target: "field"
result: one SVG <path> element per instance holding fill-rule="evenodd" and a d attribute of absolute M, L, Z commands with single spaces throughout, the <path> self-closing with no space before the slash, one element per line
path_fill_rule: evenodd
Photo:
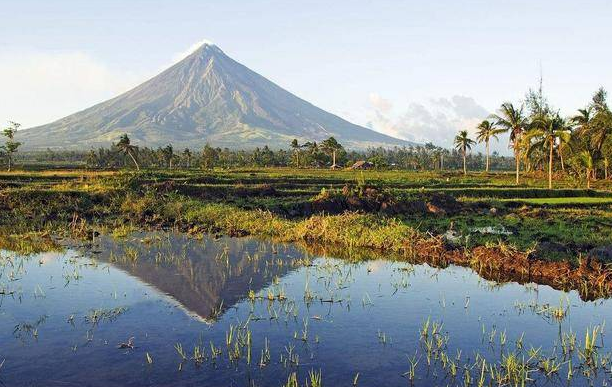
<path fill-rule="evenodd" d="M 260 169 L 224 171 L 151 171 L 137 175 L 126 172 L 92 172 L 81 170 L 0 173 L 0 208 L 4 209 L 0 223 L 5 232 L 64 231 L 72 224 L 75 216 L 89 227 L 127 225 L 139 228 L 143 226 L 186 227 L 207 231 L 283 237 L 286 232 L 272 228 L 301 223 L 316 215 L 333 222 L 334 215 L 350 212 L 358 219 L 374 218 L 376 223 L 393 224 L 396 229 L 410 229 L 422 234 L 446 235 L 446 243 L 468 248 L 501 242 L 522 251 L 534 250 L 539 259 L 565 259 L 577 264 L 579 258 L 595 248 L 612 245 L 612 185 L 607 181 L 596 181 L 592 190 L 579 189 L 580 182 L 564 180 L 556 181 L 556 190 L 545 189 L 543 176 L 528 176 L 520 187 L 513 184 L 513 175 L 503 173 L 487 174 L 475 173 L 465 177 L 456 173 L 421 173 L 398 171 L 338 171 L 295 169 Z M 272 223 L 258 222 L 260 210 Z M 364 242 L 365 247 L 378 247 L 376 243 Z"/>
<path fill-rule="evenodd" d="M 82 170 L 16 172 L 0 174 L 0 226 L 5 235 L 28 233 L 90 233 L 104 229 L 119 233 L 128 229 L 173 228 L 194 233 L 205 232 L 268 237 L 283 241 L 306 241 L 325 245 L 367 248 L 399 253 L 414 252 L 414 241 L 433 236 L 441 240 L 446 249 L 470 249 L 496 245 L 527 253 L 530 258 L 552 261 L 565 261 L 577 266 L 582 257 L 595 254 L 603 261 L 610 258 L 608 246 L 612 245 L 612 186 L 609 181 L 596 181 L 592 190 L 579 189 L 580 181 L 558 180 L 554 190 L 545 189 L 543 176 L 528 175 L 520 186 L 513 185 L 513 175 L 508 173 L 474 174 L 391 171 L 338 171 L 276 168 L 270 169 L 199 171 L 149 171 L 138 174 L 118 171 L 94 172 Z"/>
<path fill-rule="evenodd" d="M 612 215 L 612 184 L 597 180 L 592 190 L 581 189 L 578 181 L 556 180 L 557 189 L 546 190 L 542 176 L 528 175 L 521 186 L 513 185 L 513 174 L 471 174 L 392 171 L 337 171 L 276 168 L 240 170 L 151 170 L 146 172 L 66 170 L 0 172 L 0 339 L 5 344 L 0 352 L 0 382 L 12 385 L 62 384 L 113 385 L 194 385 L 317 387 L 324 385 L 499 385 L 601 385 L 609 378 L 611 356 L 604 342 L 605 321 L 610 318 L 611 275 Z"/>

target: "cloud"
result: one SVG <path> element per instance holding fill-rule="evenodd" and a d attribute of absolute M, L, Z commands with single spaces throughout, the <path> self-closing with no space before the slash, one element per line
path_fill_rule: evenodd
<path fill-rule="evenodd" d="M 370 93 L 369 98 L 369 100 L 371 104 L 376 110 L 386 114 L 390 112 L 393 106 L 390 100 L 386 99 L 382 97 L 377 93 Z"/>
<path fill-rule="evenodd" d="M 173 63 L 176 63 L 180 61 L 188 56 L 199 48 L 203 45 L 206 44 L 210 45 L 214 45 L 215 44 L 211 41 L 207 39 L 203 39 L 199 41 L 194 43 L 188 48 L 187 49 L 173 55 L 172 60 Z"/>
<path fill-rule="evenodd" d="M 432 100 L 433 104 L 446 109 L 449 114 L 468 119 L 476 118 L 483 119 L 487 117 L 490 113 L 476 102 L 473 98 L 464 96 L 455 95 L 449 99 L 444 98 L 440 98 L 436 100 Z"/>
<path fill-rule="evenodd" d="M 138 82 L 138 78 L 124 71 L 114 71 L 84 52 L 61 52 L 57 53 L 39 52 L 0 52 L 0 84 L 2 88 L 0 95 L 0 127 L 8 120 L 20 122 L 24 128 L 47 123 L 88 107 L 127 90 Z"/>
<path fill-rule="evenodd" d="M 431 142 L 439 146 L 450 148 L 453 144 L 453 140 L 458 131 L 467 130 L 474 137 L 477 125 L 491 114 L 471 97 L 456 95 L 449 98 L 439 98 L 431 99 L 423 103 L 410 102 L 399 115 L 393 114 L 391 103 L 374 92 L 370 96 L 370 111 L 368 115 L 368 126 L 373 129 L 397 137 L 421 143 Z M 492 143 L 492 149 L 507 154 L 506 139 L 500 138 L 499 143 Z"/>

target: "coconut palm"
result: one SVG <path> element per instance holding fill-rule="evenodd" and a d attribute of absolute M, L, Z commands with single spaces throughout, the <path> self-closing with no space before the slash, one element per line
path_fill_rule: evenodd
<path fill-rule="evenodd" d="M 593 113 L 593 107 L 592 105 L 582 109 L 578 109 L 578 113 L 569 120 L 573 125 L 574 133 L 574 137 L 578 139 L 584 139 L 587 140 L 582 142 L 582 147 L 591 148 L 591 141 L 585 139 L 589 139 L 592 131 L 594 111 Z"/>
<path fill-rule="evenodd" d="M 183 152 L 183 156 L 184 158 L 187 162 L 187 168 L 191 168 L 191 161 L 193 156 L 192 153 L 189 148 L 185 148 Z"/>
<path fill-rule="evenodd" d="M 324 152 L 332 157 L 332 168 L 337 167 L 336 162 L 336 155 L 338 151 L 342 149 L 342 145 L 339 143 L 337 141 L 334 137 L 329 137 L 329 138 L 325 140 L 321 143 L 319 148 Z"/>
<path fill-rule="evenodd" d="M 161 153 L 166 164 L 169 169 L 172 169 L 172 164 L 174 157 L 174 150 L 171 144 L 170 144 L 165 147 L 161 149 Z"/>
<path fill-rule="evenodd" d="M 467 150 L 471 149 L 471 146 L 477 142 L 469 138 L 467 130 L 463 130 L 458 133 L 454 140 L 454 144 L 456 149 L 460 150 L 462 152 L 463 160 L 463 169 L 464 175 L 467 175 L 467 166 L 466 162 Z"/>
<path fill-rule="evenodd" d="M 604 145 L 612 136 L 612 113 L 609 108 L 606 101 L 607 93 L 602 87 L 593 96 L 591 105 L 594 113 L 588 129 L 586 132 L 590 141 L 590 145 L 594 151 L 592 156 L 597 160 L 603 158 L 604 168 L 606 177 L 607 179 L 607 169 L 608 159 L 603 151 Z"/>
<path fill-rule="evenodd" d="M 566 148 L 570 150 L 570 156 L 572 151 L 572 146 L 571 139 L 573 136 L 569 135 L 571 136 L 565 136 L 559 137 L 559 142 L 557 148 L 557 155 L 558 153 L 560 159 L 561 169 L 564 173 L 565 171 L 565 167 L 564 152 Z M 568 130 L 572 129 L 568 126 Z"/>
<path fill-rule="evenodd" d="M 519 184 L 520 163 L 521 151 L 520 142 L 521 144 L 521 137 L 528 125 L 527 120 L 523 113 L 523 107 L 517 108 L 510 102 L 507 102 L 502 104 L 497 114 L 492 115 L 491 118 L 495 120 L 496 125 L 502 128 L 510 133 L 510 140 L 514 153 L 516 169 L 516 184 Z"/>
<path fill-rule="evenodd" d="M 581 167 L 585 169 L 586 177 L 587 189 L 591 188 L 590 182 L 591 182 L 592 171 L 594 167 L 594 163 L 593 158 L 591 152 L 586 150 L 581 152 L 576 155 L 576 160 Z"/>
<path fill-rule="evenodd" d="M 575 126 L 576 132 L 581 134 L 588 131 L 591 124 L 593 113 L 592 115 L 593 110 L 590 106 L 583 109 L 578 109 L 578 114 L 574 116 L 570 119 L 571 123 Z"/>
<path fill-rule="evenodd" d="M 486 172 L 489 172 L 490 158 L 489 144 L 491 138 L 498 139 L 498 135 L 506 131 L 505 129 L 497 128 L 494 123 L 487 120 L 483 120 L 478 126 L 477 139 L 479 143 L 485 142 L 486 146 Z"/>
<path fill-rule="evenodd" d="M 600 87 L 595 93 L 592 98 L 592 105 L 596 112 L 608 110 L 607 99 L 607 91 L 602 87 Z"/>
<path fill-rule="evenodd" d="M 293 139 L 291 143 L 291 148 L 293 149 L 296 160 L 296 165 L 299 169 L 300 165 L 300 158 L 299 160 L 300 153 L 300 149 L 304 146 L 300 144 L 299 143 L 297 139 Z"/>
<path fill-rule="evenodd" d="M 558 115 L 553 116 L 545 115 L 533 119 L 531 126 L 531 130 L 526 134 L 525 138 L 528 145 L 528 154 L 537 149 L 548 150 L 548 188 L 552 190 L 553 157 L 556 144 L 558 139 L 565 143 L 569 142 L 571 133 L 567 122 Z"/>
<path fill-rule="evenodd" d="M 119 142 L 116 145 L 116 147 L 131 158 L 137 169 L 139 172 L 140 168 L 138 163 L 136 160 L 135 155 L 138 151 L 138 147 L 131 144 L 131 142 L 127 134 L 123 134 L 120 138 Z"/>
<path fill-rule="evenodd" d="M 612 135 L 612 113 L 607 112 L 595 116 L 592 123 L 588 134 L 589 134 L 593 148 L 599 152 L 600 152 L 607 138 Z"/>

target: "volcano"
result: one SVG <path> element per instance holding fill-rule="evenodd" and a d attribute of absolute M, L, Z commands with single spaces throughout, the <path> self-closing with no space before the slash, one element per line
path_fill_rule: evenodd
<path fill-rule="evenodd" d="M 347 148 L 360 149 L 375 146 L 392 147 L 412 144 L 354 124 L 321 109 L 296 96 L 232 59 L 215 45 L 206 43 L 176 64 L 144 83 L 114 98 L 46 125 L 31 128 L 20 132 L 20 139 L 28 149 L 86 149 L 109 145 L 126 132 L 134 144 L 152 147 L 168 145 L 196 149 L 208 143 L 212 146 L 236 149 L 250 149 L 267 145 L 273 148 L 286 148 L 293 138 L 303 141 L 320 141 L 333 136 Z"/>

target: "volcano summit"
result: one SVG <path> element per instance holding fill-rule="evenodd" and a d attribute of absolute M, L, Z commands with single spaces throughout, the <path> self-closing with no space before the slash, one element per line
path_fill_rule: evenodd
<path fill-rule="evenodd" d="M 127 133 L 135 144 L 152 147 L 172 144 L 177 147 L 198 148 L 209 142 L 212 146 L 247 149 L 265 145 L 277 148 L 287 146 L 294 137 L 302 141 L 319 141 L 333 136 L 347 148 L 362 149 L 371 146 L 403 146 L 411 143 L 350 123 L 303 100 L 232 59 L 214 44 L 206 43 L 182 60 L 155 77 L 114 98 L 51 123 L 19 132 L 26 148 L 83 149 L 109 145 L 117 140 L 121 134 Z"/>

